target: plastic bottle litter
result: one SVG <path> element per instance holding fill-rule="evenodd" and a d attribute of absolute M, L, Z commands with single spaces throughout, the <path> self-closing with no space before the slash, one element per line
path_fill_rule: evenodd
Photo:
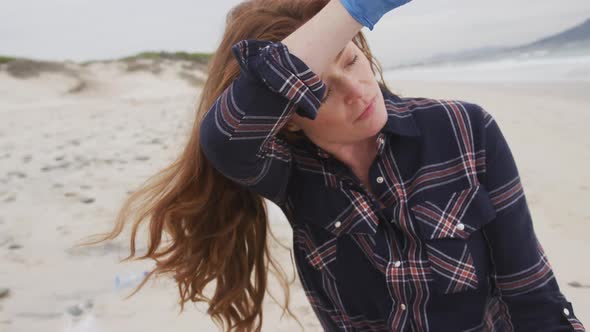
<path fill-rule="evenodd" d="M 115 280 L 115 288 L 120 289 L 129 288 L 138 286 L 145 278 L 149 273 L 149 271 L 144 271 L 140 273 L 130 273 L 120 274 L 116 275 Z"/>

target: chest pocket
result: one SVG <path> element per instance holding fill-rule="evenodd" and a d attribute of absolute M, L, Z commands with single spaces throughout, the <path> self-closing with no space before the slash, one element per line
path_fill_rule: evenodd
<path fill-rule="evenodd" d="M 294 235 L 295 244 L 299 246 L 305 254 L 307 262 L 313 267 L 328 274 L 332 278 L 337 279 L 336 266 L 336 261 L 339 243 L 343 243 L 339 237 L 350 234 L 365 234 L 374 235 L 378 228 L 379 218 L 364 195 L 356 191 L 334 190 L 323 187 L 309 185 L 300 191 L 302 195 L 297 198 L 297 203 L 294 213 L 297 224 L 296 227 L 297 231 Z"/>
<path fill-rule="evenodd" d="M 494 207 L 488 193 L 481 185 L 477 185 L 448 194 L 434 193 L 427 193 L 422 201 L 411 206 L 415 223 L 425 245 L 432 274 L 435 290 L 441 293 L 448 294 L 457 293 L 477 288 L 479 281 L 476 273 L 474 261 L 468 245 L 468 241 L 473 233 L 479 231 L 481 227 L 494 219 L 496 215 Z"/>

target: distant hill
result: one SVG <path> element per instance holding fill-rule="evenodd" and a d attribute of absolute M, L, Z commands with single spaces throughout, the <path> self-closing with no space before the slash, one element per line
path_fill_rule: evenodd
<path fill-rule="evenodd" d="M 564 56 L 586 54 L 590 55 L 590 18 L 584 22 L 562 32 L 546 37 L 540 39 L 527 44 L 514 47 L 508 47 L 496 46 L 465 50 L 457 52 L 441 53 L 423 60 L 394 67 L 389 69 L 397 69 L 428 65 L 439 65 L 460 62 L 489 61 L 504 58 L 514 57 L 521 58 L 530 58 L 548 56 L 552 55 L 559 56 Z"/>
<path fill-rule="evenodd" d="M 527 45 L 522 46 L 521 49 L 532 48 L 558 47 L 564 45 L 576 43 L 581 43 L 590 42 L 590 18 L 585 21 L 585 22 L 567 30 L 557 34 L 538 40 Z"/>

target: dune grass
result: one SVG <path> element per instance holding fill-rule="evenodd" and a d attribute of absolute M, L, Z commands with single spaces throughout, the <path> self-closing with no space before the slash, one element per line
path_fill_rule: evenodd
<path fill-rule="evenodd" d="M 178 52 L 163 52 L 144 52 L 134 55 L 122 58 L 119 60 L 125 60 L 148 59 L 163 59 L 180 60 L 184 60 L 202 63 L 206 63 L 212 55 L 211 53 L 200 53 Z"/>
<path fill-rule="evenodd" d="M 2 64 L 10 62 L 16 60 L 17 58 L 5 56 L 0 56 L 0 64 Z"/>
<path fill-rule="evenodd" d="M 193 62 L 197 63 L 206 64 L 209 60 L 213 54 L 211 53 L 191 53 L 182 51 L 178 52 L 168 52 L 162 51 L 158 52 L 152 51 L 146 51 L 148 52 L 143 52 L 133 55 L 121 58 L 114 60 L 124 61 L 128 61 L 144 59 L 151 59 L 155 60 L 159 59 L 180 60 L 184 60 Z M 7 63 L 21 58 L 0 55 L 0 64 Z M 100 62 L 105 60 L 91 60 L 79 62 L 84 65 L 96 62 Z"/>

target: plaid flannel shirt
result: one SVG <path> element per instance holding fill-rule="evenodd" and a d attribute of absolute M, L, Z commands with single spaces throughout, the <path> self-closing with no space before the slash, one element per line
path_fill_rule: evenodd
<path fill-rule="evenodd" d="M 348 167 L 308 140 L 289 144 L 279 131 L 294 113 L 315 119 L 326 88 L 318 76 L 279 41 L 242 40 L 231 48 L 240 66 L 241 73 L 222 93 L 204 117 L 200 136 L 202 152 L 221 174 L 277 204 L 285 214 L 293 230 L 293 252 L 298 274 L 311 305 L 325 331 L 535 331 L 584 331 L 583 324 L 576 318 L 571 304 L 561 292 L 549 262 L 536 236 L 517 168 L 509 147 L 494 117 L 476 104 L 463 101 L 422 98 L 401 98 L 382 89 L 388 115 L 387 122 L 378 135 L 378 155 L 368 170 L 373 193 L 369 192 Z"/>

